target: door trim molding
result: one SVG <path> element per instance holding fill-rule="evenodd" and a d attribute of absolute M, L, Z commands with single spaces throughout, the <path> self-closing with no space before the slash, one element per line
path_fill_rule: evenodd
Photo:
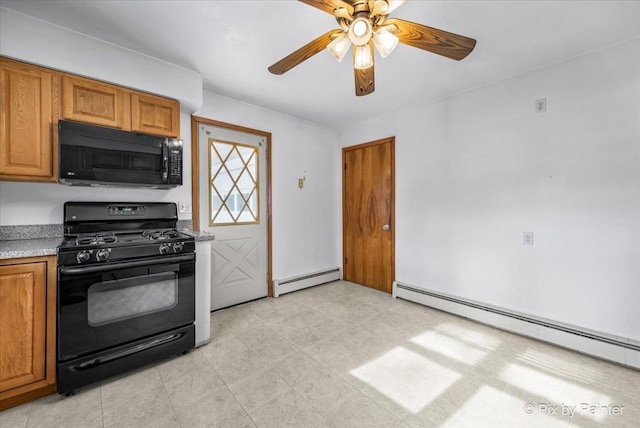
<path fill-rule="evenodd" d="M 272 272 L 272 189 L 271 166 L 271 133 L 267 132 L 192 115 L 191 118 L 191 143 L 192 157 L 191 155 L 192 169 L 191 183 L 192 185 L 192 226 L 193 230 L 200 231 L 199 204 L 199 168 L 198 125 L 199 123 L 256 135 L 265 137 L 266 141 L 266 159 L 267 199 L 266 203 L 267 219 L 267 277 L 268 297 L 273 297 Z"/>
<path fill-rule="evenodd" d="M 342 147 L 342 163 L 341 167 L 342 173 L 342 271 L 344 275 L 345 269 L 344 259 L 345 255 L 345 208 L 346 203 L 345 198 L 346 191 L 345 174 L 346 153 L 353 150 L 357 150 L 373 146 L 390 143 L 391 171 L 391 179 L 392 179 L 390 203 L 391 227 L 391 255 L 391 271 L 392 281 L 395 281 L 395 249 L 396 245 L 395 222 L 395 205 L 396 183 L 395 160 L 395 135 L 381 139 L 348 147 Z"/>

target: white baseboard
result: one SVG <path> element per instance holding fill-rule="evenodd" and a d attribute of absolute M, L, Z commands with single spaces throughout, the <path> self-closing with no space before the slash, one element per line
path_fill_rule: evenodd
<path fill-rule="evenodd" d="M 516 312 L 479 302 L 468 300 L 396 281 L 393 284 L 393 296 L 468 318 L 492 326 L 553 344 L 620 364 L 640 369 L 640 343 L 630 339 L 626 338 L 588 330 L 533 316 Z"/>
<path fill-rule="evenodd" d="M 341 279 L 341 269 L 338 267 L 330 269 L 292 277 L 286 278 L 273 281 L 273 293 L 274 297 L 278 297 L 283 294 L 326 283 Z"/>

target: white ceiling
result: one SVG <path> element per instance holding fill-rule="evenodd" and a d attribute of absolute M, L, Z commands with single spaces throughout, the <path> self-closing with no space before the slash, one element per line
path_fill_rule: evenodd
<path fill-rule="evenodd" d="M 338 129 L 344 129 L 361 120 L 384 116 L 392 112 L 444 98 L 514 76 L 625 40 L 640 36 L 640 1 L 432 1 L 410 0 L 394 12 L 393 16 L 475 38 L 478 46 L 467 58 L 459 62 L 401 44 L 386 60 L 376 55 L 375 73 L 376 91 L 368 96 L 356 98 L 350 56 L 339 64 L 326 52 L 320 53 L 281 76 L 271 75 L 266 67 L 338 25 L 332 16 L 298 1 L 289 0 L 149 1 L 0 0 L 1 5 L 94 37 L 200 72 L 203 76 L 205 88 L 217 93 Z"/>

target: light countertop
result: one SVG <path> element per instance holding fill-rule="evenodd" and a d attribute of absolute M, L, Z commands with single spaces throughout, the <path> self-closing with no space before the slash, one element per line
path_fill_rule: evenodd
<path fill-rule="evenodd" d="M 58 238 L 32 239 L 6 240 L 0 242 L 0 259 L 6 259 L 30 257 L 57 255 L 57 248 L 62 241 L 61 237 Z"/>
<path fill-rule="evenodd" d="M 194 237 L 196 242 L 203 241 L 211 241 L 215 240 L 215 235 L 208 232 L 200 231 L 196 231 L 189 229 L 181 229 L 180 231 Z"/>

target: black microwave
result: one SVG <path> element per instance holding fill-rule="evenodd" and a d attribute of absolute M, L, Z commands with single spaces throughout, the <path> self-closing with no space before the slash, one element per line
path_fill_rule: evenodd
<path fill-rule="evenodd" d="M 182 140 L 114 129 L 105 127 L 64 120 L 58 122 L 59 162 L 59 182 L 68 185 L 151 188 L 166 189 L 182 185 L 183 157 Z"/>

